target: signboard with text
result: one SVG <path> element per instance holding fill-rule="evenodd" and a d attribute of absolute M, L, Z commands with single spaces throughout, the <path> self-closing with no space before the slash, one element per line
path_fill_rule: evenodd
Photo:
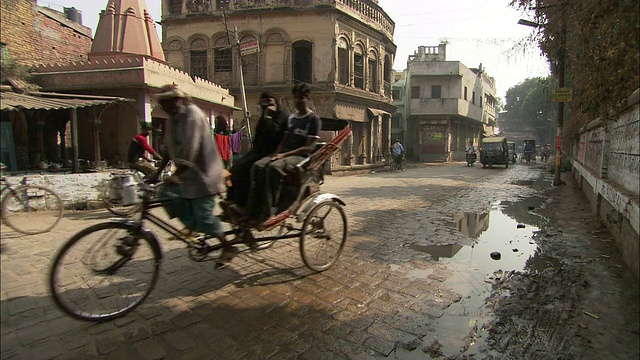
<path fill-rule="evenodd" d="M 255 41 L 251 41 L 239 44 L 240 52 L 241 56 L 244 56 L 259 52 L 259 44 L 257 40 L 253 40 Z"/>
<path fill-rule="evenodd" d="M 552 101 L 557 102 L 570 102 L 572 99 L 572 88 L 556 88 L 552 90 Z"/>

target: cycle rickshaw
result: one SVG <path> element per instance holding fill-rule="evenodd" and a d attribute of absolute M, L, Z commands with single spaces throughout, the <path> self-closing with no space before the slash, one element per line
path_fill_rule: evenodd
<path fill-rule="evenodd" d="M 136 308 L 149 294 L 157 281 L 162 254 L 159 238 L 144 224 L 148 221 L 187 245 L 189 257 L 195 261 L 203 261 L 212 253 L 220 254 L 222 246 L 218 239 L 206 236 L 194 241 L 166 221 L 151 213 L 150 210 L 163 206 L 163 201 L 155 200 L 155 186 L 143 184 L 141 214 L 139 220 L 116 219 L 89 227 L 76 234 L 65 243 L 54 259 L 49 278 L 49 284 L 54 301 L 59 308 L 72 317 L 90 321 L 106 321 L 122 316 Z M 329 269 L 339 258 L 347 239 L 347 218 L 342 206 L 346 205 L 337 195 L 320 192 L 320 186 L 323 182 L 323 165 L 352 133 L 347 121 L 333 120 L 323 120 L 323 130 L 339 131 L 337 135 L 327 143 L 319 145 L 311 156 L 302 161 L 284 182 L 279 212 L 264 223 L 256 226 L 234 223 L 231 215 L 223 213 L 221 217 L 231 228 L 224 233 L 231 244 L 244 244 L 250 249 L 259 248 L 258 244 L 266 244 L 285 239 L 299 238 L 301 257 L 306 266 L 317 273 Z"/>

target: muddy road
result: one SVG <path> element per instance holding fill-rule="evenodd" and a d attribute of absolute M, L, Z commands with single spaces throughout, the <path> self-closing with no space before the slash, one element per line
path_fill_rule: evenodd
<path fill-rule="evenodd" d="M 459 164 L 415 165 L 403 172 L 328 177 L 321 190 L 342 196 L 349 221 L 349 239 L 340 260 L 328 271 L 316 274 L 303 265 L 297 240 L 280 241 L 267 250 L 241 252 L 225 270 L 215 270 L 212 259 L 199 263 L 190 260 L 180 242 L 161 241 L 164 254 L 159 280 L 145 303 L 128 315 L 111 322 L 92 324 L 68 318 L 53 305 L 46 284 L 51 258 L 72 234 L 111 217 L 105 210 L 69 213 L 52 232 L 24 238 L 3 230 L 1 260 L 1 359 L 222 359 L 226 360 L 349 359 L 638 359 L 638 283 L 628 275 L 607 232 L 589 212 L 585 198 L 570 184 L 552 189 L 552 178 L 540 164 L 523 164 L 487 169 Z"/>
<path fill-rule="evenodd" d="M 361 236 L 376 244 L 372 257 L 386 264 L 399 275 L 439 285 L 429 305 L 415 310 L 427 316 L 408 320 L 426 326 L 410 341 L 400 341 L 388 357 L 399 359 L 449 358 L 492 359 L 631 359 L 639 357 L 638 310 L 638 284 L 627 272 L 606 229 L 588 210 L 588 203 L 567 174 L 562 174 L 568 184 L 555 188 L 551 186 L 553 178 L 544 164 L 516 164 L 506 169 L 502 167 L 487 169 L 446 164 L 442 165 L 420 165 L 405 172 L 366 175 L 367 189 L 349 188 L 330 183 L 326 190 L 334 191 L 348 199 L 353 236 Z M 380 208 L 371 211 L 371 202 L 378 203 Z"/>

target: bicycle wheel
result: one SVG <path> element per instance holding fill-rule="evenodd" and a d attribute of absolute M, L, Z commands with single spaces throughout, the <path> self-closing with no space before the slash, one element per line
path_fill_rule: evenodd
<path fill-rule="evenodd" d="M 329 269 L 338 259 L 344 247 L 347 237 L 347 220 L 343 208 L 337 203 L 333 201 L 324 201 L 314 206 L 309 213 L 304 222 L 300 236 L 300 250 L 303 261 L 310 269 L 319 272 Z"/>
<path fill-rule="evenodd" d="M 7 193 L 2 202 L 2 218 L 7 225 L 18 232 L 29 235 L 43 233 L 49 231 L 57 225 L 62 217 L 64 208 L 62 201 L 58 195 L 52 190 L 44 187 L 33 185 L 22 185 Z"/>
<path fill-rule="evenodd" d="M 106 321 L 122 316 L 136 308 L 148 295 L 155 285 L 158 275 L 161 254 L 155 239 L 145 237 L 132 225 L 114 222 L 108 222 L 89 227 L 76 234 L 64 245 L 56 256 L 50 272 L 49 285 L 55 303 L 63 311 L 74 318 L 90 321 Z"/>
<path fill-rule="evenodd" d="M 108 211 L 115 215 L 125 217 L 129 216 L 137 212 L 141 209 L 141 203 L 139 202 L 128 205 L 123 205 L 122 190 L 122 185 L 118 182 L 117 178 L 110 179 L 107 188 L 102 196 L 103 203 Z M 137 182 L 139 177 L 134 173 L 134 178 Z"/>

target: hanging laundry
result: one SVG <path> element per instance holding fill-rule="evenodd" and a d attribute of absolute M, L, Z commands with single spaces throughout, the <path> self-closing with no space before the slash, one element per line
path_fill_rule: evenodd
<path fill-rule="evenodd" d="M 221 158 L 225 161 L 229 161 L 231 159 L 230 140 L 229 142 L 230 137 L 226 135 L 219 134 L 215 134 L 215 138 Z"/>
<path fill-rule="evenodd" d="M 230 135 L 230 144 L 231 152 L 234 154 L 238 154 L 241 152 L 242 138 L 242 131 L 238 131 Z"/>

